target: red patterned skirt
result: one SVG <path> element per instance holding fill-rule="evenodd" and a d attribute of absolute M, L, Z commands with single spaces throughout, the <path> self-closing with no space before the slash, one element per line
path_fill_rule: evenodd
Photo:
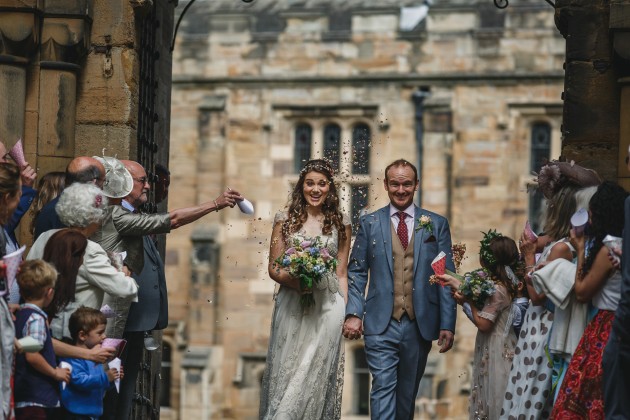
<path fill-rule="evenodd" d="M 563 381 L 551 415 L 553 419 L 579 419 L 604 420 L 603 404 L 602 365 L 602 358 L 604 349 L 608 341 L 614 316 L 614 311 L 600 310 L 585 329 L 579 344 L 571 360 L 565 377 Z"/>

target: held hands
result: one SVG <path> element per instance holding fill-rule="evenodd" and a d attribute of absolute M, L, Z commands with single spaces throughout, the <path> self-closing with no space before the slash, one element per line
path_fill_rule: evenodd
<path fill-rule="evenodd" d="M 70 382 L 71 374 L 69 370 L 67 368 L 63 368 L 57 367 L 54 371 L 54 379 L 59 382 L 71 383 Z"/>
<path fill-rule="evenodd" d="M 214 200 L 217 207 L 217 211 L 224 208 L 228 206 L 232 208 L 236 205 L 238 201 L 240 201 L 244 199 L 239 192 L 228 188 L 228 190 L 224 191 L 221 195 Z"/>
<path fill-rule="evenodd" d="M 362 320 L 355 316 L 349 316 L 344 323 L 342 331 L 343 336 L 348 339 L 352 340 L 356 339 L 360 339 L 363 334 Z"/>

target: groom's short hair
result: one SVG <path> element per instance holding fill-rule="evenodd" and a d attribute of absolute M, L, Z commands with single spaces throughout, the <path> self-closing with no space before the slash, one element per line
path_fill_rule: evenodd
<path fill-rule="evenodd" d="M 404 159 L 398 159 L 388 165 L 385 170 L 385 180 L 387 183 L 388 179 L 387 175 L 389 170 L 394 167 L 407 166 L 408 166 L 412 169 L 414 173 L 415 179 L 417 181 L 419 181 L 417 168 L 411 163 L 408 161 Z"/>

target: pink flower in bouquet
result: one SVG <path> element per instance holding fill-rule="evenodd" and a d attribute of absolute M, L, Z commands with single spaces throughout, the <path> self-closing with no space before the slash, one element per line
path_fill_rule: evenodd
<path fill-rule="evenodd" d="M 325 263 L 331 259 L 331 256 L 327 248 L 323 248 L 320 250 L 320 254 L 321 256 Z"/>
<path fill-rule="evenodd" d="M 312 245 L 312 241 L 303 241 L 300 245 L 301 248 L 305 250 Z"/>
<path fill-rule="evenodd" d="M 286 256 L 287 255 L 292 255 L 296 253 L 296 249 L 293 247 L 291 247 L 289 248 L 285 251 Z"/>

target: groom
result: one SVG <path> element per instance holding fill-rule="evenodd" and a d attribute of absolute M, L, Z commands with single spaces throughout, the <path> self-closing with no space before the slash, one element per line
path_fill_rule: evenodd
<path fill-rule="evenodd" d="M 451 255 L 451 240 L 448 221 L 443 217 L 415 206 L 412 201 L 419 186 L 417 169 L 409 162 L 400 158 L 386 167 L 384 185 L 390 200 L 390 205 L 362 217 L 351 255 L 348 269 L 349 291 L 343 334 L 348 339 L 358 339 L 364 334 L 367 361 L 373 380 L 370 399 L 371 418 L 405 420 L 413 418 L 416 394 L 425 368 L 432 341 L 438 339 L 441 353 L 448 351 L 453 343 L 456 318 L 456 305 L 448 289 L 428 282 L 432 272 L 431 263 L 441 250 L 447 255 L 447 268 L 454 271 Z M 369 276 L 368 296 L 364 295 Z"/>

